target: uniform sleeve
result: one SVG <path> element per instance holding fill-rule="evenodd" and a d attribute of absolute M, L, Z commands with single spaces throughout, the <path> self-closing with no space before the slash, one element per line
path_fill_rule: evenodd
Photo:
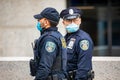
<path fill-rule="evenodd" d="M 42 40 L 43 42 L 42 43 L 44 44 L 40 45 L 41 47 L 40 51 L 41 53 L 41 58 L 39 62 L 39 67 L 38 65 L 37 73 L 35 79 L 36 80 L 46 80 L 46 79 L 48 76 L 50 74 L 53 63 L 55 61 L 57 52 L 58 52 L 57 46 L 56 42 L 55 42 L 53 37 L 48 37 Z"/>
<path fill-rule="evenodd" d="M 93 44 L 90 40 L 85 40 L 87 39 L 78 41 L 77 49 L 78 57 L 78 61 L 77 66 L 78 68 L 76 72 L 75 80 L 87 80 L 87 77 L 88 71 L 92 69 L 92 58 Z"/>

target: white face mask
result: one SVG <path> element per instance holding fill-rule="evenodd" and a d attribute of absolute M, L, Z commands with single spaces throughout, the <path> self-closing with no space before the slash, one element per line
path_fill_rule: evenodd
<path fill-rule="evenodd" d="M 66 26 L 66 30 L 68 33 L 72 33 L 78 31 L 79 27 L 80 26 L 74 23 L 72 23 Z"/>

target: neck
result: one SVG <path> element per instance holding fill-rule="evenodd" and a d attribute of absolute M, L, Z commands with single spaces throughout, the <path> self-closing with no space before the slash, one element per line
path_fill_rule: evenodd
<path fill-rule="evenodd" d="M 47 29 L 52 26 L 48 25 L 44 28 Z"/>

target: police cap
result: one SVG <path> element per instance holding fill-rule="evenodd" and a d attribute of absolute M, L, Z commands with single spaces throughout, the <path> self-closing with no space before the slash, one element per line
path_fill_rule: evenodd
<path fill-rule="evenodd" d="M 60 18 L 59 15 L 59 14 L 55 8 L 48 7 L 46 8 L 41 12 L 39 13 L 41 14 L 37 14 L 33 16 L 35 17 L 33 18 L 38 19 L 46 18 L 54 22 L 58 23 Z"/>
<path fill-rule="evenodd" d="M 73 19 L 79 17 L 81 17 L 82 13 L 82 11 L 81 10 L 74 7 L 70 7 L 70 8 L 65 9 L 61 11 L 60 16 L 61 18 L 66 19 Z"/>

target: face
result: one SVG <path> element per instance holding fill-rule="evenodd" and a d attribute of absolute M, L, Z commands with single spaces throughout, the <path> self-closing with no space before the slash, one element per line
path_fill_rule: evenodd
<path fill-rule="evenodd" d="M 81 23 L 81 18 L 78 17 L 78 18 L 66 20 L 64 18 L 63 23 L 65 26 L 65 27 L 70 24 L 73 23 L 77 24 L 78 25 L 82 24 Z"/>
<path fill-rule="evenodd" d="M 41 22 L 40 23 L 42 28 L 46 28 L 46 27 L 49 23 L 47 19 L 45 18 L 43 18 L 37 21 Z"/>

